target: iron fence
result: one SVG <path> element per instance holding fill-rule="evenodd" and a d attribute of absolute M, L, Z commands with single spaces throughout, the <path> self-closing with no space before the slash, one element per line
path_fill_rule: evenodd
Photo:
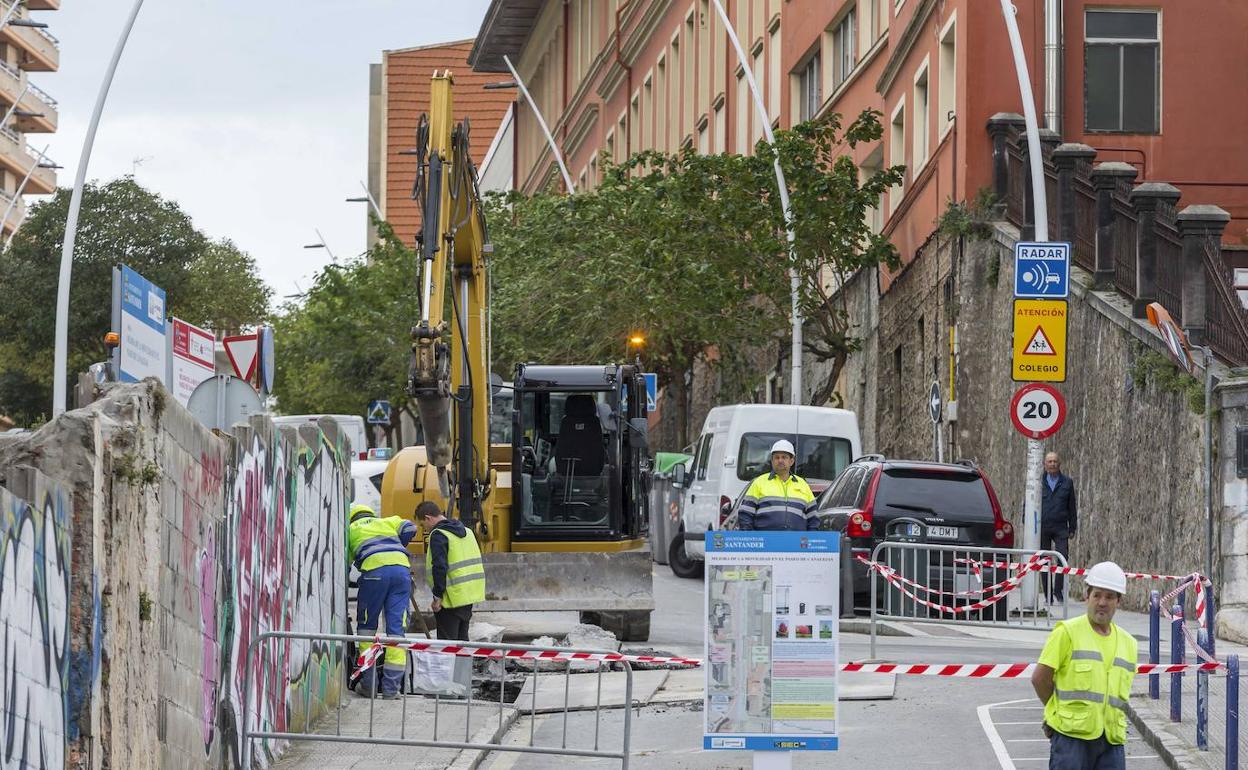
<path fill-rule="evenodd" d="M 438 653 L 435 649 L 420 654 L 444 654 L 490 661 L 484 679 L 498 684 L 498 700 L 474 699 L 470 687 L 466 698 L 433 697 L 433 738 L 416 738 L 408 736 L 409 685 L 398 695 L 401 702 L 398 729 L 390 719 L 384 726 L 377 725 L 378 697 L 366 698 L 368 709 L 366 728 L 354 733 L 343 729 L 343 704 L 341 700 L 313 726 L 310 703 L 305 701 L 302 724 L 281 725 L 252 725 L 251 705 L 253 677 L 247 677 L 243 689 L 243 713 L 240 735 L 243 751 L 242 767 L 251 767 L 253 744 L 256 740 L 325 742 L 345 744 L 454 749 L 488 752 L 499 751 L 541 755 L 618 759 L 623 770 L 629 767 L 633 698 L 633 668 L 627 661 L 575 660 L 565 659 L 568 653 L 599 655 L 604 651 L 558 647 L 472 642 L 470 651 Z M 319 643 L 347 660 L 347 646 L 368 643 L 405 646 L 416 640 L 408 638 L 282 631 L 262 633 L 251 641 L 246 652 L 246 670 L 251 670 L 265 644 L 289 644 L 292 640 Z M 592 665 L 594 669 L 576 676 L 594 675 L 598 677 L 592 746 L 588 734 L 575 736 L 585 745 L 569 747 L 570 680 L 574 666 L 581 671 Z M 616 666 L 625 674 L 623 731 L 619 750 L 608 750 L 601 747 L 602 674 Z M 562 733 L 558 745 L 536 745 L 534 727 L 538 713 L 562 712 Z M 527 745 L 502 742 L 505 729 L 505 711 L 510 708 L 522 714 L 528 698 L 529 738 Z M 492 741 L 474 740 L 471 730 L 474 707 L 496 709 L 498 728 Z M 538 694 L 546 667 L 545 679 L 563 676 L 562 706 L 539 705 Z M 508 673 L 520 670 L 529 677 L 517 702 L 507 703 Z M 463 710 L 462 720 L 446 717 L 445 709 Z M 449 720 L 456 738 L 439 738 Z M 526 653 L 560 655 L 560 660 L 542 660 Z M 311 687 L 305 689 L 304 699 L 311 700 Z M 459 721 L 463 724 L 463 740 L 458 737 Z M 419 701 L 428 710 L 428 698 Z"/>

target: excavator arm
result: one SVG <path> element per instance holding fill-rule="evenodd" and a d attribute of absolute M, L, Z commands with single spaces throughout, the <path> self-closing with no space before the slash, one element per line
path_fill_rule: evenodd
<path fill-rule="evenodd" d="M 486 321 L 486 269 L 487 233 L 477 183 L 477 173 L 469 152 L 469 122 L 453 122 L 453 78 L 449 70 L 432 76 L 430 114 L 422 117 L 417 129 L 417 176 L 413 192 L 422 213 L 422 229 L 417 237 L 420 260 L 420 318 L 411 331 L 412 351 L 407 390 L 417 403 L 430 465 L 437 468 L 443 495 L 449 498 L 456 514 L 468 527 L 483 521 L 482 506 L 491 489 L 488 435 L 488 401 L 490 393 L 486 356 L 489 347 Z"/>

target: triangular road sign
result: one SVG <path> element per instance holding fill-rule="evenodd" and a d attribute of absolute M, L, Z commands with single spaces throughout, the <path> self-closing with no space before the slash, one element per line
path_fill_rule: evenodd
<path fill-rule="evenodd" d="M 1045 334 L 1042 327 L 1037 326 L 1036 330 L 1032 336 L 1024 349 L 1024 353 L 1028 355 L 1056 355 L 1056 351 L 1048 338 Z"/>
<path fill-rule="evenodd" d="M 231 337 L 225 337 L 222 341 L 224 349 L 237 377 L 249 382 L 255 373 L 259 349 L 257 334 Z"/>

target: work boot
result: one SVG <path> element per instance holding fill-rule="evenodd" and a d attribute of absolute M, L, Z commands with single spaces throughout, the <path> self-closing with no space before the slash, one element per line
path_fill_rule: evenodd
<path fill-rule="evenodd" d="M 395 700 L 400 698 L 401 694 L 397 692 L 382 692 L 381 698 L 387 700 Z"/>

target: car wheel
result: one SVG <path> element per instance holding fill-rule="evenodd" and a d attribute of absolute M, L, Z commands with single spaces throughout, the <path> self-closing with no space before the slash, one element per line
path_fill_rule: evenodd
<path fill-rule="evenodd" d="M 689 579 L 702 577 L 704 570 L 704 561 L 689 557 L 684 546 L 683 530 L 672 541 L 669 547 L 669 565 L 676 576 Z"/>

